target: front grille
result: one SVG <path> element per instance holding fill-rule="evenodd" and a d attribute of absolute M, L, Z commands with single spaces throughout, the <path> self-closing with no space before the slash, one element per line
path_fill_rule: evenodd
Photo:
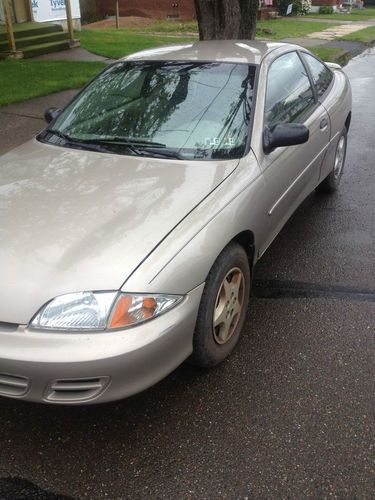
<path fill-rule="evenodd" d="M 29 381 L 27 378 L 23 377 L 0 373 L 0 395 L 11 396 L 16 397 L 20 397 L 26 394 L 29 388 Z"/>
<path fill-rule="evenodd" d="M 98 396 L 108 385 L 109 381 L 109 377 L 98 377 L 96 378 L 68 379 L 62 379 L 53 381 L 48 387 L 46 392 L 45 399 L 49 401 L 58 402 L 77 402 L 90 400 Z"/>

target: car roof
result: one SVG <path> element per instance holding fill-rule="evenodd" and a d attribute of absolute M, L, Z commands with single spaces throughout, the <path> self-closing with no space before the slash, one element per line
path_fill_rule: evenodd
<path fill-rule="evenodd" d="M 208 61 L 231 62 L 253 64 L 259 64 L 265 55 L 274 50 L 283 47 L 287 50 L 292 48 L 297 49 L 302 48 L 295 45 L 279 42 L 251 40 L 213 40 L 211 41 L 202 41 L 190 43 L 178 44 L 150 49 L 135 53 L 121 59 L 124 60 L 149 60 Z"/>

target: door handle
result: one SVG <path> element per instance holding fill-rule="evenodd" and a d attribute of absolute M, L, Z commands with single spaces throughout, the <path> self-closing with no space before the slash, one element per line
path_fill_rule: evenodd
<path fill-rule="evenodd" d="M 328 124 L 327 118 L 326 120 L 325 118 L 321 120 L 320 125 L 320 129 L 323 131 L 327 128 Z"/>

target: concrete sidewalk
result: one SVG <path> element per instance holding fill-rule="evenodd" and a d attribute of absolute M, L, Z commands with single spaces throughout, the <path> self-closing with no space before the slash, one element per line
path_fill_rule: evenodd
<path fill-rule="evenodd" d="M 32 138 L 43 129 L 46 125 L 44 118 L 44 111 L 50 107 L 64 107 L 76 94 L 80 90 L 69 90 L 31 99 L 26 101 L 6 106 L 0 107 L 0 155 Z"/>
<path fill-rule="evenodd" d="M 337 25 L 318 32 L 314 32 L 306 35 L 307 38 L 327 40 L 334 40 L 364 29 L 374 25 L 374 23 L 364 22 L 357 22 L 349 24 L 349 23 Z"/>
<path fill-rule="evenodd" d="M 116 60 L 98 55 L 90 52 L 82 47 L 77 47 L 79 48 L 74 48 L 57 52 L 50 53 L 39 56 L 33 58 L 33 60 L 67 60 L 72 61 L 103 62 L 107 64 L 110 64 Z"/>

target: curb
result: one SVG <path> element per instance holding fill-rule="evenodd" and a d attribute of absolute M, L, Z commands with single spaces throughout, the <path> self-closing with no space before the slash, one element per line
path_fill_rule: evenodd
<path fill-rule="evenodd" d="M 352 59 L 353 55 L 350 51 L 344 51 L 341 53 L 336 55 L 333 59 L 334 59 L 332 62 L 336 63 L 343 67 Z"/>
<path fill-rule="evenodd" d="M 375 44 L 375 38 L 373 38 L 373 39 L 367 42 L 355 42 L 362 45 L 362 49 L 359 53 L 358 51 L 352 52 L 349 50 L 344 50 L 333 58 L 333 62 L 340 64 L 341 66 L 345 66 L 352 58 L 362 53 L 369 48 L 373 47 Z"/>

